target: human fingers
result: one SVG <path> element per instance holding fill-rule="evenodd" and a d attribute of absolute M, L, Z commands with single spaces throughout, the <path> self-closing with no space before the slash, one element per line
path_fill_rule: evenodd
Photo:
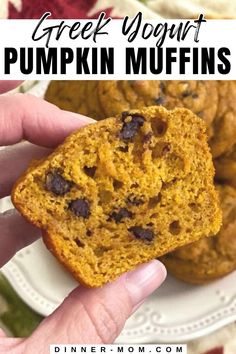
<path fill-rule="evenodd" d="M 5 92 L 9 91 L 15 88 L 20 85 L 23 81 L 13 81 L 15 80 L 10 81 L 4 80 L 0 80 L 0 94 L 4 93 Z"/>
<path fill-rule="evenodd" d="M 120 333 L 127 319 L 132 313 L 153 291 L 159 287 L 166 277 L 166 271 L 164 266 L 159 261 L 155 260 L 140 266 L 135 270 L 125 274 L 116 281 L 106 285 L 102 288 L 92 289 L 85 288 L 81 286 L 73 291 L 56 311 L 41 323 L 32 336 L 24 341 L 23 346 L 25 354 L 31 353 L 36 343 L 39 352 L 46 353 L 50 344 L 62 343 L 66 343 L 70 344 L 74 343 L 83 344 L 112 343 Z"/>
<path fill-rule="evenodd" d="M 14 145 L 6 147 L 0 151 L 0 187 L 0 198 L 10 195 L 12 187 L 15 182 L 26 169 L 33 160 L 37 160 L 50 154 L 52 150 L 47 148 L 37 146 L 26 141 Z"/>
<path fill-rule="evenodd" d="M 14 256 L 16 252 L 30 244 L 38 239 L 41 235 L 40 230 L 29 223 L 23 218 L 21 216 L 15 209 L 12 209 L 0 214 L 0 241 L 1 245 L 0 252 L 0 267 L 1 267 Z"/>
<path fill-rule="evenodd" d="M 0 145 L 9 145 L 17 143 L 24 139 L 29 141 L 34 144 L 46 147 L 54 147 L 63 141 L 67 135 L 73 131 L 95 121 L 90 118 L 70 112 L 61 110 L 54 105 L 47 102 L 42 99 L 26 94 L 16 94 L 9 96 L 0 96 Z"/>

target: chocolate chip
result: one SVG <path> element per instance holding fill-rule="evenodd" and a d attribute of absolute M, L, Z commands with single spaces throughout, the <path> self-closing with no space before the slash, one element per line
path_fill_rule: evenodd
<path fill-rule="evenodd" d="M 95 167 L 97 166 L 90 167 L 84 166 L 84 169 L 83 169 L 86 174 L 90 177 L 93 178 L 95 174 L 97 168 Z"/>
<path fill-rule="evenodd" d="M 137 197 L 133 196 L 129 196 L 126 200 L 128 204 L 135 205 L 133 206 L 138 206 L 144 204 L 144 201 L 141 199 Z"/>
<path fill-rule="evenodd" d="M 117 190 L 123 187 L 124 183 L 120 181 L 115 179 L 113 182 L 114 191 L 115 190 Z"/>
<path fill-rule="evenodd" d="M 182 93 L 182 97 L 185 98 L 190 96 L 191 94 L 191 92 L 189 91 L 185 91 Z"/>
<path fill-rule="evenodd" d="M 116 223 L 120 223 L 122 219 L 127 218 L 131 218 L 133 216 L 132 211 L 131 213 L 128 209 L 124 208 L 121 208 L 118 212 L 114 212 L 110 215 L 108 220 L 112 220 L 113 219 Z"/>
<path fill-rule="evenodd" d="M 69 181 L 68 181 L 57 171 L 49 171 L 46 176 L 46 180 L 45 185 L 46 183 L 46 189 L 51 192 L 55 194 L 55 195 L 62 196 L 69 192 L 71 188 L 73 183 Z"/>
<path fill-rule="evenodd" d="M 160 96 L 159 97 L 155 99 L 155 103 L 158 105 L 163 105 L 165 102 L 165 98 L 166 97 Z"/>
<path fill-rule="evenodd" d="M 154 223 L 152 222 L 150 222 L 146 225 L 149 226 L 154 226 Z"/>
<path fill-rule="evenodd" d="M 69 205 L 69 208 L 76 216 L 85 218 L 86 220 L 90 215 L 90 203 L 85 199 L 76 199 L 72 201 L 71 201 Z"/>
<path fill-rule="evenodd" d="M 137 133 L 141 126 L 143 126 L 145 119 L 143 116 L 137 114 L 132 114 L 131 116 L 131 120 L 126 122 L 127 121 L 124 121 L 120 134 L 120 138 L 124 140 L 131 140 Z"/>
<path fill-rule="evenodd" d="M 154 234 L 152 230 L 150 229 L 145 229 L 139 226 L 134 226 L 128 229 L 128 230 L 134 234 L 135 238 L 148 241 L 152 241 L 154 238 Z"/>
<path fill-rule="evenodd" d="M 84 245 L 78 238 L 74 240 L 77 246 L 83 248 L 84 246 Z"/>
<path fill-rule="evenodd" d="M 86 233 L 87 236 L 90 237 L 92 236 L 92 231 L 91 230 L 87 230 Z"/>
<path fill-rule="evenodd" d="M 193 94 L 192 92 L 192 97 L 193 99 L 197 99 L 199 96 L 195 91 Z"/>
<path fill-rule="evenodd" d="M 153 197 L 149 199 L 148 206 L 148 208 L 153 208 L 158 204 L 160 203 L 161 199 L 161 193 L 157 194 L 159 195 Z"/>

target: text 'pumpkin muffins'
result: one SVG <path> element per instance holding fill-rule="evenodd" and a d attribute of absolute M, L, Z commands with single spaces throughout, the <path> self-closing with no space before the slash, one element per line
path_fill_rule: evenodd
<path fill-rule="evenodd" d="M 204 122 L 187 109 L 176 109 L 170 112 L 160 106 L 129 111 L 113 118 L 109 118 L 82 128 L 73 134 L 47 158 L 37 165 L 33 165 L 16 184 L 12 196 L 15 207 L 30 221 L 44 230 L 44 241 L 49 249 L 72 273 L 82 283 L 91 287 L 96 287 L 114 279 L 124 272 L 132 269 L 137 265 L 158 257 L 179 247 L 204 237 L 217 233 L 221 224 L 221 212 L 218 205 L 218 198 L 213 183 L 214 170 L 211 155 L 208 148 Z"/>

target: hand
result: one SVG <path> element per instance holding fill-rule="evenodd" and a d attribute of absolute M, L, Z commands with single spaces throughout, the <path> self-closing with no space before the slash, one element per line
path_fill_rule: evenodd
<path fill-rule="evenodd" d="M 42 322 L 31 336 L 25 339 L 9 338 L 1 331 L 0 336 L 0 353 L 29 354 L 37 352 L 43 354 L 49 352 L 49 345 L 53 343 L 75 343 L 80 344 L 93 343 L 112 343 L 121 331 L 127 319 L 152 292 L 164 281 L 166 274 L 164 266 L 158 261 L 152 261 L 122 276 L 116 281 L 97 289 L 88 289 L 81 286 L 77 288 L 68 296 L 57 310 Z M 83 116 L 61 110 L 55 106 L 35 97 L 24 94 L 0 96 L 0 146 L 15 144 L 14 146 L 5 148 L 0 154 L 0 197 L 4 197 L 10 194 L 13 183 L 25 169 L 30 161 L 46 155 L 70 133 L 74 130 L 94 121 Z M 35 241 L 40 235 L 40 231 L 22 218 L 17 211 L 11 210 L 0 215 L 0 236 L 1 240 L 0 257 L 0 266 L 6 263 L 17 251 Z M 0 82 L 0 92 L 13 87 L 15 85 L 8 82 Z M 23 138 L 26 142 L 20 142 Z"/>

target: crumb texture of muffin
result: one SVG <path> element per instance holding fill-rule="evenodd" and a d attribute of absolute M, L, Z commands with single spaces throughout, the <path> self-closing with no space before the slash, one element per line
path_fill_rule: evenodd
<path fill-rule="evenodd" d="M 171 273 L 176 277 L 186 282 L 196 284 L 204 284 L 222 277 L 235 270 L 236 268 L 236 190 L 230 186 L 224 185 L 218 185 L 217 188 L 219 192 L 221 206 L 223 213 L 223 223 L 219 233 L 215 236 L 209 238 L 205 238 L 179 249 L 172 253 L 161 258 L 170 273 Z"/>
<path fill-rule="evenodd" d="M 103 120 L 85 127 L 74 133 L 45 160 L 31 167 L 17 182 L 13 190 L 12 199 L 17 209 L 31 222 L 44 230 L 44 241 L 49 249 L 71 272 L 80 282 L 90 287 L 96 287 L 113 280 L 124 272 L 132 269 L 139 264 L 158 257 L 186 244 L 217 233 L 221 225 L 221 212 L 218 202 L 218 196 L 213 184 L 214 170 L 211 156 L 207 142 L 205 123 L 186 108 L 169 111 L 162 107 L 155 106 L 138 110 L 126 111 L 116 117 Z"/>

